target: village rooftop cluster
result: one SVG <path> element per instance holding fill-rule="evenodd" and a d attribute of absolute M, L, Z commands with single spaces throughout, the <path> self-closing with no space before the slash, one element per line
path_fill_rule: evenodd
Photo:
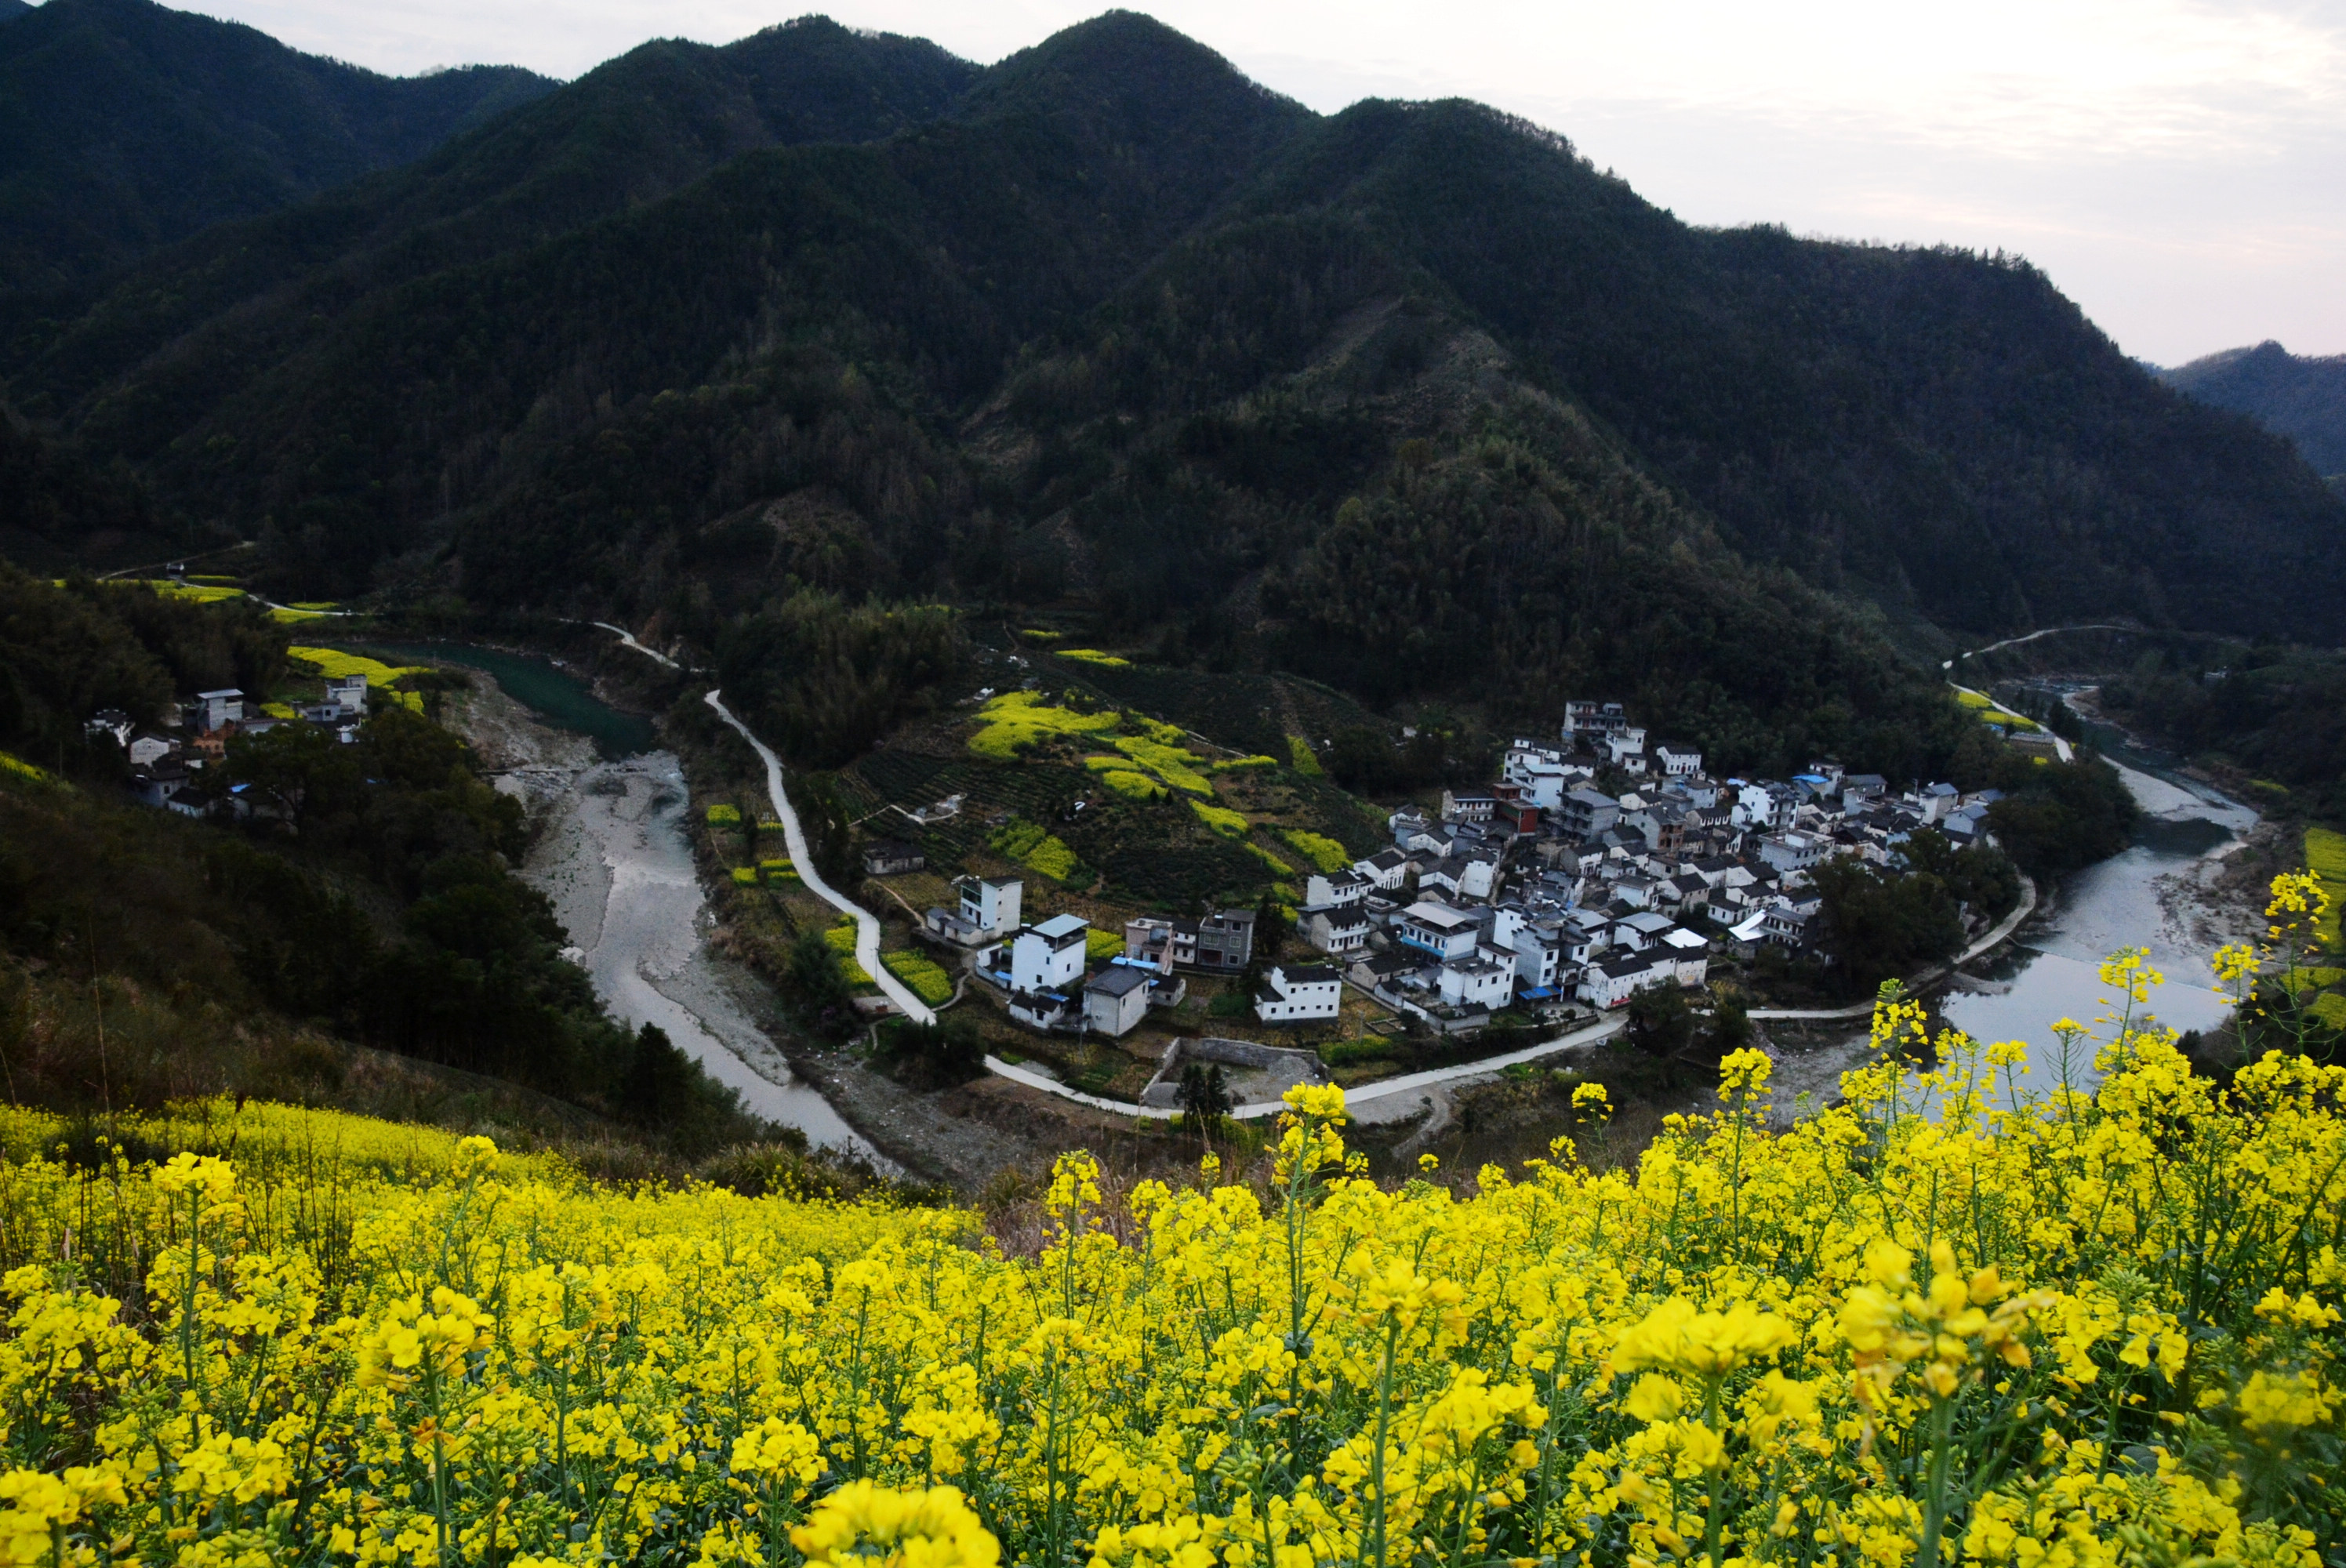
<path fill-rule="evenodd" d="M 1617 702 L 1571 702 L 1556 745 L 1516 738 L 1488 789 L 1444 791 L 1437 815 L 1407 807 L 1390 815 L 1391 846 L 1333 872 L 1312 873 L 1297 912 L 1297 932 L 1322 959 L 1263 965 L 1250 1001 L 1258 1022 L 1279 1026 L 1336 1020 L 1347 983 L 1442 1033 L 1474 1030 L 1510 1007 L 1554 1016 L 1577 1003 L 1609 1011 L 1649 987 L 1701 987 L 1714 955 L 1770 946 L 1807 952 L 1821 900 L 1810 871 L 1834 856 L 1894 869 L 1913 833 L 1935 830 L 1959 849 L 1992 840 L 1985 820 L 1996 790 L 1966 795 L 1943 782 L 1894 789 L 1887 779 L 1821 760 L 1790 779 L 1711 779 L 1697 747 L 1648 739 Z M 1121 952 L 1093 969 L 1091 922 L 1072 913 L 1025 923 L 1020 879 L 963 877 L 956 908 L 930 908 L 923 928 L 931 940 L 977 952 L 972 972 L 999 992 L 1013 1020 L 1035 1030 L 1127 1034 L 1154 1008 L 1178 1005 L 1190 974 L 1239 975 L 1253 964 L 1255 911 L 1228 909 L 1193 921 L 1140 917 L 1126 921 Z M 866 870 L 881 875 L 906 865 L 883 855 Z M 1627 778 L 1632 787 L 1611 795 L 1597 783 Z"/>
<path fill-rule="evenodd" d="M 101 709 L 84 723 L 85 735 L 93 740 L 109 738 L 122 748 L 129 765 L 128 787 L 142 803 L 193 818 L 223 817 L 243 820 L 277 815 L 276 805 L 243 784 L 212 785 L 206 772 L 224 762 L 229 740 L 238 735 L 260 735 L 286 723 L 311 723 L 326 729 L 342 743 L 355 743 L 367 712 L 369 680 L 364 673 L 327 677 L 322 699 L 267 712 L 236 687 L 205 691 L 168 705 L 156 726 L 140 728 L 121 709 Z"/>

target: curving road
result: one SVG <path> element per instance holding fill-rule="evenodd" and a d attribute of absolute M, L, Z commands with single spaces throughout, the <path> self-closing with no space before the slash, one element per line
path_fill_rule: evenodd
<path fill-rule="evenodd" d="M 2059 759 L 2064 763 L 2074 762 L 2074 752 L 2069 742 L 2046 727 L 2040 726 L 2044 733 L 2053 740 Z M 1946 684 L 1957 691 L 1979 697 L 1999 712 L 2009 712 L 1988 693 L 1981 692 L 1949 680 Z"/>
<path fill-rule="evenodd" d="M 1908 983 L 1908 992 L 1917 991 L 1949 971 L 1973 960 L 2007 939 L 2035 911 L 2039 898 L 2034 880 L 2023 875 L 2021 901 L 2009 915 L 1964 951 L 1951 964 L 1927 969 Z M 1852 1019 L 1871 1015 L 1876 1003 L 1872 998 L 1848 1006 L 1831 1009 L 1753 1009 L 1747 1015 L 1753 1019 L 1803 1020 Z"/>
<path fill-rule="evenodd" d="M 804 885 L 831 906 L 855 918 L 858 927 L 856 959 L 883 993 L 909 1017 L 921 1024 L 934 1024 L 936 1013 L 886 970 L 880 959 L 881 924 L 877 918 L 845 898 L 824 881 L 814 866 L 798 819 L 784 789 L 782 769 L 778 756 L 723 705 L 719 689 L 711 688 L 704 698 L 724 722 L 740 733 L 760 756 L 765 766 L 770 800 L 783 824 L 789 855 Z"/>
<path fill-rule="evenodd" d="M 685 667 L 670 657 L 640 643 L 632 633 L 621 626 L 602 621 L 593 621 L 586 624 L 617 635 L 624 647 L 645 656 L 670 669 L 683 671 Z"/>
<path fill-rule="evenodd" d="M 1943 661 L 1943 669 L 1952 669 L 1956 662 L 2007 647 L 2020 645 L 2050 636 L 2071 632 L 2099 630 L 2133 632 L 2142 629 L 2134 626 L 2112 624 L 2091 624 L 2048 628 L 2010 638 L 1977 649 L 1966 650 L 1953 659 Z"/>
<path fill-rule="evenodd" d="M 1579 1031 L 1513 1052 L 1448 1067 L 1400 1075 L 1345 1090 L 1348 1106 L 1460 1080 L 1490 1075 L 1506 1067 L 1603 1041 L 1626 1027 L 1627 1013 L 1617 1013 Z M 994 1074 L 1105 1112 L 1155 1120 L 1174 1120 L 1183 1114 L 1179 1109 L 1150 1107 L 1080 1092 L 1045 1075 L 988 1055 L 984 1064 Z M 1229 1114 L 1235 1120 L 1271 1118 L 1287 1109 L 1281 1101 L 1239 1105 Z"/>

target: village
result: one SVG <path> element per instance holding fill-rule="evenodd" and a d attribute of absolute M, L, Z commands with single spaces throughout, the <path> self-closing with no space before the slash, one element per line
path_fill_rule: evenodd
<path fill-rule="evenodd" d="M 369 675 L 362 671 L 326 675 L 322 697 L 300 703 L 261 702 L 233 687 L 202 691 L 168 705 L 151 726 L 138 726 L 121 709 L 100 709 L 84 723 L 85 737 L 94 741 L 109 739 L 120 748 L 128 765 L 127 786 L 141 803 L 184 816 L 237 820 L 269 820 L 282 815 L 283 803 L 248 782 L 224 781 L 229 741 L 238 736 L 262 736 L 282 725 L 312 725 L 341 744 L 354 744 L 368 713 Z M 351 664 L 371 664 L 374 661 L 349 658 Z"/>
<path fill-rule="evenodd" d="M 1261 1038 L 1296 1044 L 1401 1035 L 1440 1041 L 1510 1024 L 1563 1025 L 1612 1013 L 1651 988 L 1704 989 L 1720 960 L 1815 957 L 1821 898 L 1812 871 L 1836 856 L 1895 871 L 1913 834 L 1938 833 L 1954 850 L 1992 841 L 1986 816 L 1998 793 L 1890 780 L 1821 759 L 1788 779 L 1713 778 L 1698 747 L 1649 738 L 1620 702 L 1571 701 L 1554 738 L 1515 738 L 1485 789 L 1454 788 L 1384 817 L 1386 844 L 1345 864 L 1323 860 L 1259 908 L 1213 906 L 1188 913 L 1068 910 L 1067 889 L 1048 875 L 1032 889 L 1023 869 L 931 877 L 923 845 L 894 838 L 864 838 L 856 853 L 870 883 L 924 882 L 939 901 L 903 905 L 904 938 L 926 946 L 1018 1032 L 1152 1049 L 1156 1034 L 1219 1036 L 1241 1021 Z M 407 674 L 335 650 L 302 650 L 324 676 L 320 697 L 263 705 L 231 688 L 194 693 L 146 728 L 110 710 L 92 715 L 85 728 L 123 747 L 128 788 L 146 804 L 187 816 L 266 822 L 284 807 L 265 790 L 224 778 L 228 740 L 301 723 L 341 743 L 355 740 L 369 708 L 371 677 Z M 960 810 L 959 797 L 904 814 L 915 826 Z M 374 698 L 413 704 L 408 694 L 382 688 Z M 882 997 L 860 1003 L 875 1015 L 891 1010 Z M 1266 942 L 1259 927 L 1270 917 L 1283 928 Z M 777 891 L 796 885 L 774 862 Z"/>
<path fill-rule="evenodd" d="M 1823 760 L 1788 779 L 1713 779 L 1698 747 L 1648 737 L 1618 702 L 1570 702 L 1556 741 L 1515 738 L 1487 789 L 1443 790 L 1438 805 L 1392 811 L 1389 845 L 1338 869 L 1311 871 L 1290 913 L 1301 959 L 1263 953 L 1258 909 L 1219 908 L 1188 918 L 1135 914 L 1109 932 L 1073 911 L 1029 920 L 1024 877 L 967 874 L 950 884 L 954 901 L 924 910 L 917 934 L 954 952 L 1017 1025 L 1032 1032 L 1120 1039 L 1184 1002 L 1193 980 L 1245 981 L 1244 1014 L 1279 1033 L 1328 1033 L 1353 999 L 1414 1033 L 1467 1034 L 1504 1019 L 1555 1023 L 1617 1010 L 1650 987 L 1703 988 L 1714 960 L 1774 948 L 1790 956 L 1810 952 L 1821 901 L 1811 871 L 1841 855 L 1894 871 L 1913 834 L 1935 832 L 1957 849 L 1992 841 L 1986 818 L 1996 790 L 1964 794 L 1944 782 L 1904 787 Z M 884 839 L 863 845 L 862 871 L 880 880 L 923 869 L 917 846 Z"/>

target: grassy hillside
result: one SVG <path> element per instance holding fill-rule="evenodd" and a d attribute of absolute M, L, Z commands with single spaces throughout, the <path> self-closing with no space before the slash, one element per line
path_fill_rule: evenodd
<path fill-rule="evenodd" d="M 114 270 L 215 222 L 272 211 L 373 171 L 414 160 L 445 139 L 551 89 L 553 82 L 515 67 L 473 66 L 401 80 L 291 50 L 253 29 L 138 0 L 65 0 L 41 5 L 0 34 L 0 290 L 57 290 Z"/>

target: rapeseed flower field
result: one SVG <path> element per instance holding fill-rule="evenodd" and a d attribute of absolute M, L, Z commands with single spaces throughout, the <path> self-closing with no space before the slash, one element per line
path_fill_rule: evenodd
<path fill-rule="evenodd" d="M 1239 1183 L 1207 1159 L 1191 1180 L 1119 1186 L 1080 1152 L 1057 1161 L 1039 1245 L 1007 1251 L 968 1213 L 748 1199 L 721 1190 L 603 1187 L 469 1140 L 273 1108 L 207 1112 L 168 1160 L 52 1144 L 66 1129 L 19 1112 L 0 1132 L 0 1248 L 9 1326 L 0 1342 L 0 1558 L 11 1563 L 817 1564 L 821 1568 L 1533 1568 L 1790 1564 L 2317 1568 L 2339 1558 L 2346 1072 L 2277 1053 L 2212 1083 L 2142 1017 L 2157 979 L 2135 952 L 2111 962 L 2108 1020 L 2061 1030 L 2098 1062 L 2094 1088 L 2027 1084 L 2018 1048 L 1923 1035 L 1922 1010 L 1892 993 L 1876 1011 L 1877 1059 L 1846 1077 L 1842 1103 L 1775 1131 L 1765 1054 L 1728 1057 L 1714 1112 L 1678 1119 L 1631 1165 L 1585 1164 L 1569 1139 L 1521 1169 L 1380 1186 L 1347 1145 L 1341 1089 L 1293 1090 L 1273 1157 Z M 2245 984 L 2266 957 L 2243 949 L 2220 968 Z M 1576 1092 L 1585 1127 L 1603 1125 L 1602 1089 Z"/>

